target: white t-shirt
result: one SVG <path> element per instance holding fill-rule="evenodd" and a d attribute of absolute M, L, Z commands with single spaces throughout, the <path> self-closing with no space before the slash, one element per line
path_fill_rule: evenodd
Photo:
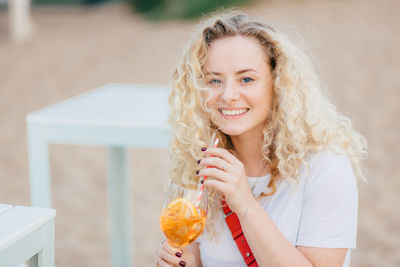
<path fill-rule="evenodd" d="M 348 267 L 350 263 L 350 249 L 356 248 L 358 194 L 356 180 L 349 160 L 346 155 L 341 155 L 328 151 L 324 151 L 308 157 L 309 170 L 297 183 L 292 179 L 282 179 L 274 195 L 263 198 L 259 202 L 286 238 L 295 246 L 299 245 L 326 248 L 349 248 L 343 267 Z M 203 267 L 227 266 L 234 267 L 245 267 L 246 265 L 233 239 L 230 231 L 224 221 L 218 230 L 221 234 L 217 240 L 210 241 L 206 236 L 206 232 L 198 241 Z M 254 193 L 257 197 L 266 187 L 270 179 L 270 175 L 257 178 L 253 177 L 248 178 L 250 187 L 255 183 Z M 221 210 L 219 214 L 219 219 L 225 221 Z"/>

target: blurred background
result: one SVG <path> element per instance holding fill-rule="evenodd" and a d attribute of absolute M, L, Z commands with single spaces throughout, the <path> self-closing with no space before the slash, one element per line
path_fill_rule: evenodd
<path fill-rule="evenodd" d="M 398 138 L 400 109 L 398 104 L 400 85 L 398 77 L 400 70 L 400 36 L 398 31 L 400 24 L 400 1 L 396 0 L 257 0 L 249 1 L 143 0 L 110 1 L 104 0 L 36 0 L 31 3 L 29 31 L 16 37 L 13 30 L 10 0 L 0 0 L 0 203 L 30 206 L 28 161 L 25 116 L 31 112 L 109 83 L 152 84 L 168 84 L 177 59 L 194 26 L 201 15 L 221 5 L 226 7 L 238 5 L 250 14 L 261 18 L 266 22 L 293 34 L 293 39 L 312 56 L 333 101 L 341 112 L 352 119 L 354 128 L 367 137 L 369 157 L 365 164 L 369 184 L 359 181 L 359 226 L 357 248 L 352 255 L 352 266 L 400 266 L 400 214 L 398 208 L 400 201 L 400 165 L 396 160 L 400 151 Z M 56 226 L 56 263 L 57 267 L 84 266 L 110 266 L 107 200 L 107 150 L 103 147 L 60 145 L 49 145 L 53 206 L 57 209 Z M 132 212 L 135 217 L 133 225 L 136 266 L 153 266 L 153 253 L 162 237 L 159 227 L 158 216 L 168 176 L 168 150 L 130 149 L 130 162 L 132 181 Z"/>

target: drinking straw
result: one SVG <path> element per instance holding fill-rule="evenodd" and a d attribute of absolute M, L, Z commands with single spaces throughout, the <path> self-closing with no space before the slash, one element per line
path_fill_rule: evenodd
<path fill-rule="evenodd" d="M 204 183 L 202 185 L 199 181 L 198 192 L 198 196 L 195 205 L 196 208 L 198 209 L 200 202 L 204 189 L 205 188 Z M 211 139 L 210 146 L 217 147 L 219 142 L 219 138 L 215 138 L 216 133 L 214 132 Z M 200 179 L 200 181 L 203 180 L 204 182 L 208 177 L 209 176 L 204 176 L 203 179 Z M 207 166 L 207 168 L 210 168 L 210 166 Z M 212 154 L 211 157 L 213 157 Z M 215 141 L 213 140 L 215 139 Z"/>

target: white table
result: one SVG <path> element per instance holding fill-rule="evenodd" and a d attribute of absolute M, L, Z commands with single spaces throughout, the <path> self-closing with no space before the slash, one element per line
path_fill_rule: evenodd
<path fill-rule="evenodd" d="M 168 148 L 169 134 L 167 123 L 168 103 L 169 88 L 164 86 L 140 86 L 116 84 L 111 84 L 70 99 L 30 114 L 27 117 L 31 194 L 32 205 L 40 207 L 50 207 L 51 203 L 48 147 L 48 143 L 94 145 L 104 145 L 109 147 L 109 163 L 108 180 L 111 247 L 112 266 L 117 267 L 131 266 L 133 262 L 131 240 L 132 233 L 131 228 L 130 199 L 127 160 L 127 147 L 156 148 Z"/>
<path fill-rule="evenodd" d="M 48 267 L 54 267 L 54 222 L 56 211 L 52 209 L 37 208 L 31 207 L 13 206 L 5 204 L 0 204 L 0 266 L 9 267 L 15 267 L 29 260 L 29 266 Z"/>

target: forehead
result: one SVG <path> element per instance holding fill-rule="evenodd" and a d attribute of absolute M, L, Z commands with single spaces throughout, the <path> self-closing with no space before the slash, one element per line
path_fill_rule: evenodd
<path fill-rule="evenodd" d="M 248 37 L 237 35 L 238 36 L 224 38 L 215 40 L 210 45 L 205 66 L 206 70 L 214 71 L 215 68 L 220 70 L 223 69 L 227 69 L 250 68 L 264 69 L 267 65 L 266 51 L 259 42 L 259 41 L 252 37 Z"/>

